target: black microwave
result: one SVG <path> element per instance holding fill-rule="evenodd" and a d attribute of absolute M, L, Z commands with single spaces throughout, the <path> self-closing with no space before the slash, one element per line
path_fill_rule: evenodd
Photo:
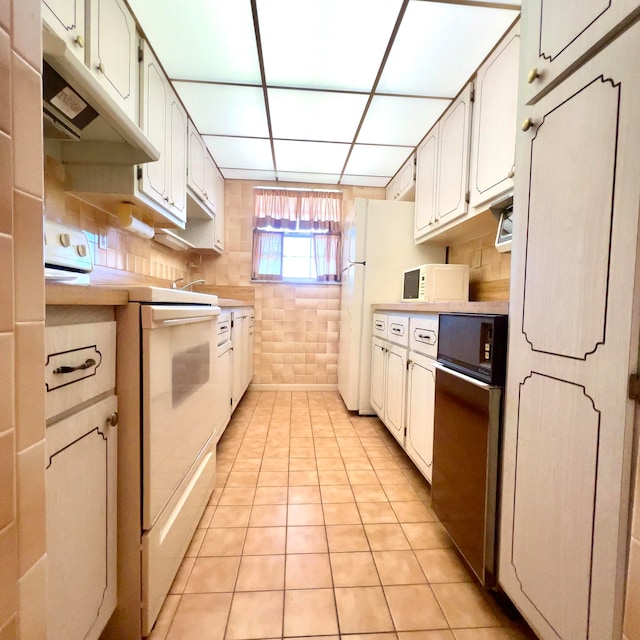
<path fill-rule="evenodd" d="M 504 315 L 460 314 L 446 314 L 439 314 L 439 326 L 437 360 L 447 367 L 491 385 L 504 386 L 506 369 L 508 317 Z"/>

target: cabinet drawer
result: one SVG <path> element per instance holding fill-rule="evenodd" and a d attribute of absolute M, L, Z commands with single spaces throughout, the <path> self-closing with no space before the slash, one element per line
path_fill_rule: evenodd
<path fill-rule="evenodd" d="M 49 419 L 115 387 L 115 349 L 116 323 L 112 321 L 105 322 L 46 327 L 45 402 L 46 418 Z"/>
<path fill-rule="evenodd" d="M 425 316 L 413 317 L 410 319 L 409 342 L 410 349 L 415 352 L 424 354 L 435 359 L 437 354 L 438 315 L 425 315 Z"/>
<path fill-rule="evenodd" d="M 388 330 L 387 339 L 393 343 L 402 346 L 408 347 L 409 343 L 409 317 L 405 316 L 388 316 Z"/>
<path fill-rule="evenodd" d="M 373 316 L 372 335 L 375 337 L 386 339 L 388 335 L 388 320 L 386 315 L 377 313 L 374 313 Z"/>

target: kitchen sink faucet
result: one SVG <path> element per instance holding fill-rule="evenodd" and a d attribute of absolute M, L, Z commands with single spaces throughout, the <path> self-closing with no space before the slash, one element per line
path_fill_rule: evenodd
<path fill-rule="evenodd" d="M 181 290 L 185 290 L 192 287 L 192 285 L 200 283 L 205 283 L 205 279 L 198 279 L 191 281 L 180 288 Z M 178 289 L 177 284 L 179 282 L 184 280 L 184 278 L 179 278 L 177 279 L 172 281 L 171 285 L 171 289 Z"/>

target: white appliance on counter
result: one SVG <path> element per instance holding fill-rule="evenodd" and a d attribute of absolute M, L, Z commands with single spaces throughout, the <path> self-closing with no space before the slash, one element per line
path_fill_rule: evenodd
<path fill-rule="evenodd" d="M 117 310 L 118 336 L 117 388 L 120 402 L 120 443 L 118 457 L 118 604 L 103 637 L 111 639 L 138 638 L 149 635 L 214 487 L 216 460 L 216 418 L 214 405 L 216 396 L 217 320 L 220 313 L 217 296 L 153 287 L 128 287 L 130 303 Z"/>
<path fill-rule="evenodd" d="M 338 388 L 347 408 L 362 414 L 374 414 L 369 401 L 372 314 L 371 307 L 372 303 L 400 302 L 402 297 L 401 281 L 404 270 L 421 263 L 443 263 L 445 256 L 445 248 L 427 244 L 415 245 L 413 237 L 414 213 L 414 203 L 356 198 L 352 209 L 345 219 L 343 234 L 343 248 L 340 341 L 338 365 Z"/>

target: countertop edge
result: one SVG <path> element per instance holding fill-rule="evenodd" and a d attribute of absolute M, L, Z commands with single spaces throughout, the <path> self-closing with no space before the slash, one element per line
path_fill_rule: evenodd
<path fill-rule="evenodd" d="M 420 303 L 375 303 L 370 306 L 373 311 L 386 311 L 416 313 L 463 313 L 496 314 L 508 314 L 509 309 L 509 305 L 508 301 L 473 301 L 471 302 Z"/>
<path fill-rule="evenodd" d="M 256 303 L 248 301 L 237 299 L 225 298 L 218 298 L 218 305 L 222 308 L 234 308 L 247 307 L 254 308 Z"/>
<path fill-rule="evenodd" d="M 83 305 L 87 306 L 96 305 L 115 306 L 128 304 L 129 298 L 129 291 L 125 288 L 121 289 L 112 287 L 91 285 L 79 285 L 55 283 L 46 283 L 45 288 L 45 305 Z"/>

